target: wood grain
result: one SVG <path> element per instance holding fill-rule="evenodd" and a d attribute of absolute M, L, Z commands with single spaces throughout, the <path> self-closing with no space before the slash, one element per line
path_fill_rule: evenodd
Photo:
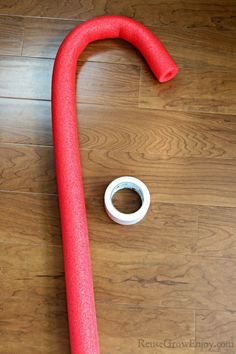
<path fill-rule="evenodd" d="M 236 127 L 236 121 L 234 117 L 227 115 L 198 114 L 179 112 L 171 112 L 163 110 L 152 110 L 148 111 L 141 109 L 121 108 L 78 103 L 77 107 L 80 145 L 81 149 L 90 149 L 127 152 L 154 153 L 162 157 L 193 157 L 236 158 L 236 137 L 235 133 Z M 50 102 L 44 101 L 7 99 L 1 98 L 0 103 L 0 142 L 5 143 L 44 145 L 52 145 L 51 130 L 51 111 Z"/>
<path fill-rule="evenodd" d="M 69 32 L 71 30 L 81 22 L 77 21 L 60 20 L 39 18 L 24 18 L 24 43 L 22 55 L 24 56 L 37 57 L 55 58 L 56 53 L 62 41 Z M 81 61 L 89 61 L 125 64 L 135 64 L 139 65 L 143 60 L 140 54 L 130 45 L 126 42 L 121 40 L 116 39 L 108 40 L 98 41 L 90 44 L 82 54 L 79 59 Z M 41 30 L 37 31 L 40 26 Z"/>
<path fill-rule="evenodd" d="M 0 91 L 0 97 L 15 98 L 42 99 L 50 99 L 51 79 L 53 64 L 52 60 L 42 59 L 38 59 L 24 58 L 1 56 L 0 59 L 0 76 L 1 80 Z"/>
<path fill-rule="evenodd" d="M 0 207 L 0 233 L 1 237 L 0 242 L 4 243 L 27 244 L 36 244 L 61 245 L 61 237 L 59 213 L 57 196 L 38 194 L 27 194 L 2 192 L 0 195 L 1 202 Z"/>
<path fill-rule="evenodd" d="M 232 75 L 235 71 L 235 62 L 234 58 L 236 54 L 235 39 L 235 23 L 225 8 L 225 17 L 220 14 L 214 18 L 213 12 L 216 1 L 214 3 L 203 16 L 203 8 L 209 4 L 186 4 L 184 7 L 186 14 L 190 11 L 189 7 L 194 6 L 198 7 L 198 15 L 189 18 L 190 24 L 185 19 L 186 26 L 176 26 L 176 12 L 180 16 L 181 11 L 173 12 L 171 16 L 162 17 L 162 25 L 152 29 L 164 42 L 176 60 L 180 68 L 180 73 L 176 79 L 167 85 L 158 85 L 156 81 L 144 64 L 141 77 L 140 107 L 151 108 L 163 108 L 171 110 L 178 110 L 190 112 L 206 112 L 231 114 L 235 114 L 235 79 Z M 196 22 L 192 24 L 193 18 Z M 218 10 L 222 9 L 218 5 Z M 220 47 L 219 42 L 223 44 Z"/>
<path fill-rule="evenodd" d="M 234 202 L 235 200 L 234 192 L 235 182 L 235 160 L 224 160 L 224 167 L 219 159 L 166 158 L 162 159 L 154 154 L 150 155 L 134 153 L 123 153 L 96 151 L 82 151 L 82 162 L 85 179 L 85 191 L 90 195 L 96 192 L 97 188 L 104 188 L 114 178 L 121 175 L 133 175 L 143 180 L 149 187 L 153 202 L 160 201 L 165 202 L 199 204 L 208 205 L 235 206 Z M 93 175 L 96 170 L 96 176 Z"/>
<path fill-rule="evenodd" d="M 139 66 L 131 65 L 115 64 L 91 62 L 88 62 L 78 65 L 77 98 L 80 102 L 115 105 L 137 105 L 138 101 L 139 85 L 140 70 Z M 41 99 L 51 100 L 51 80 L 53 65 L 53 60 L 46 59 L 19 58 L 0 56 L 0 72 L 1 78 L 0 93 L 0 97 L 15 98 Z M 19 83 L 17 86 L 16 81 Z"/>
<path fill-rule="evenodd" d="M 24 27 L 23 22 L 24 22 L 23 18 L 18 17 L 0 16 L 0 55 L 21 55 L 23 44 Z"/>
<path fill-rule="evenodd" d="M 208 65 L 234 70 L 236 65 L 234 58 L 236 53 L 235 42 L 235 26 L 234 21 L 231 16 L 228 18 L 229 28 L 228 28 L 226 23 L 223 24 L 224 18 L 219 16 L 218 20 L 220 25 L 200 25 L 194 24 L 185 27 L 186 19 L 180 26 L 170 22 L 149 27 L 165 45 L 168 50 L 175 59 L 178 64 L 188 68 L 192 60 L 197 65 L 202 65 L 202 69 L 204 69 L 204 65 Z M 227 21 L 227 16 L 224 20 Z M 195 13 L 195 20 L 197 16 Z"/>
<path fill-rule="evenodd" d="M 132 0 L 127 3 L 125 0 L 112 2 L 105 0 L 92 1 L 79 3 L 75 0 L 68 2 L 61 0 L 59 4 L 54 2 L 47 6 L 47 1 L 29 0 L 11 0 L 6 3 L 0 4 L 0 13 L 5 14 L 23 15 L 32 16 L 79 19 L 85 20 L 95 16 L 112 14 L 125 15 L 150 25 L 157 25 L 161 24 L 170 25 L 181 24 L 184 28 L 193 26 L 204 27 L 204 26 L 220 28 L 234 28 L 234 22 L 232 16 L 235 12 L 235 2 L 232 0 L 226 0 L 223 5 L 220 0 L 216 0 L 212 3 L 206 0 L 200 3 L 196 0 L 194 0 L 190 3 L 186 0 L 182 2 L 169 0 L 164 2 L 160 1 L 153 2 L 149 0 L 144 3 L 143 0 Z"/>
<path fill-rule="evenodd" d="M 196 353 L 203 353 L 203 354 L 211 352 L 216 353 L 221 353 L 234 354 L 235 350 L 236 326 L 236 313 L 232 312 L 212 311 L 202 310 L 196 312 L 196 341 L 203 345 L 205 343 L 210 344 L 201 350 L 201 348 L 196 348 Z"/>
<path fill-rule="evenodd" d="M 197 252 L 202 255 L 229 257 L 227 258 L 235 257 L 236 253 L 235 251 L 236 245 L 235 246 L 236 224 L 236 212 L 235 208 L 219 208 L 211 207 L 205 208 L 199 207 L 199 234 L 197 244 Z"/>
<path fill-rule="evenodd" d="M 103 197 L 102 192 L 95 199 L 86 195 L 86 203 L 88 218 L 89 233 L 91 242 L 96 246 L 104 248 L 108 253 L 110 249 L 120 251 L 130 250 L 131 251 L 138 251 L 142 250 L 152 253 L 152 252 L 176 254 L 191 254 L 195 252 L 196 248 L 197 231 L 198 227 L 198 211 L 197 207 L 189 205 L 170 204 L 153 202 L 147 216 L 139 224 L 135 225 L 131 228 L 126 228 L 126 230 L 121 226 L 114 223 L 109 219 L 104 210 L 102 203 Z M 127 208 L 127 204 L 122 205 Z M 119 203 L 122 204 L 122 199 Z"/>
<path fill-rule="evenodd" d="M 40 299 L 33 297 L 26 293 L 25 298 L 17 298 L 15 296 L 0 300 L 1 320 L 0 329 L 1 333 L 0 352 L 3 354 L 13 354 L 20 353 L 28 354 L 32 353 L 39 354 L 48 352 L 54 354 L 59 353 L 70 354 L 68 333 L 66 304 L 64 298 L 60 299 L 54 294 L 53 301 L 46 297 Z"/>
<path fill-rule="evenodd" d="M 235 69 L 235 62 L 234 58 L 236 53 L 235 44 L 235 27 L 233 16 L 225 17 L 219 16 L 209 20 L 208 26 L 202 26 L 195 17 L 196 23 L 185 26 L 186 20 L 180 25 L 167 17 L 150 28 L 163 42 L 177 62 L 189 62 L 189 58 L 194 58 L 195 62 L 227 67 Z M 54 58 L 60 44 L 68 32 L 81 22 L 56 19 L 30 18 L 0 16 L 0 27 L 3 33 L 2 34 L 1 54 L 16 54 L 20 55 L 21 51 L 14 48 L 14 42 L 19 43 L 22 48 L 22 54 L 26 56 Z M 140 55 L 134 48 L 124 41 L 114 40 L 106 40 L 91 44 L 82 55 L 80 59 L 85 60 L 102 62 L 133 63 L 137 64 L 143 61 Z M 6 30 L 8 37 L 10 32 L 10 38 L 6 38 Z M 21 41 L 16 41 L 16 37 L 21 39 Z M 24 31 L 24 42 L 22 41 L 23 35 Z"/>
<path fill-rule="evenodd" d="M 165 21 L 158 22 L 157 25 L 149 27 L 166 46 L 178 63 L 184 62 L 188 63 L 190 58 L 202 65 L 202 63 L 227 67 L 234 69 L 236 65 L 234 58 L 236 53 L 235 44 L 235 35 L 236 31 L 233 27 L 233 22 L 231 15 L 228 20 L 218 17 L 213 25 L 203 26 L 195 24 L 188 26 L 180 26 L 166 18 Z M 33 18 L 24 18 L 24 34 L 23 55 L 26 56 L 54 58 L 60 44 L 68 32 L 81 22 L 55 19 Z M 138 51 L 126 42 L 114 39 L 95 42 L 88 46 L 80 58 L 81 61 L 87 60 L 91 61 L 136 64 L 144 61 Z M 37 31 L 40 26 L 41 30 Z"/>
<path fill-rule="evenodd" d="M 211 257 L 235 258 L 235 208 L 215 207 L 184 204 L 161 203 L 160 201 L 152 202 L 151 207 L 147 215 L 143 221 L 137 225 L 125 230 L 120 226 L 113 223 L 103 211 L 101 203 L 103 196 L 101 192 L 96 199 L 91 197 L 86 196 L 86 203 L 88 215 L 88 220 L 90 240 L 94 243 L 109 251 L 111 249 L 119 251 L 126 249 L 136 251 L 142 250 L 164 254 L 198 255 Z M 120 203 L 123 202 L 121 198 Z"/>
<path fill-rule="evenodd" d="M 156 305 L 163 307 L 173 308 L 196 309 L 228 310 L 235 311 L 236 304 L 235 297 L 235 280 L 234 273 L 236 264 L 235 259 L 228 259 L 213 257 L 190 256 L 163 254 L 156 252 L 145 252 L 141 251 L 137 252 L 128 250 L 122 251 L 105 250 L 96 245 L 96 248 L 92 247 L 92 255 L 93 263 L 95 292 L 97 302 L 101 301 L 110 302 L 114 304 L 145 304 L 145 306 Z"/>
<path fill-rule="evenodd" d="M 102 195 L 95 198 L 86 198 L 89 227 L 90 240 L 96 244 L 101 245 L 109 250 L 110 248 L 119 250 L 128 249 L 139 250 L 141 249 L 149 251 L 156 250 L 161 252 L 178 253 L 188 254 L 194 251 L 197 234 L 197 228 L 198 208 L 187 205 L 159 204 L 153 206 L 148 215 L 141 224 L 128 229 L 125 233 L 121 232 L 121 227 L 111 222 L 108 218 L 102 204 Z M 57 196 L 51 195 L 35 194 L 8 192 L 0 192 L 1 199 L 0 212 L 1 221 L 0 226 L 1 242 L 15 244 L 61 245 L 59 218 Z M 120 204 L 127 208 L 127 204 L 120 198 L 119 200 Z M 152 220 L 155 220 L 155 225 L 150 227 Z"/>
<path fill-rule="evenodd" d="M 222 160 L 218 159 L 162 158 L 155 154 L 126 153 L 122 152 L 109 151 L 82 150 L 81 154 L 85 187 L 85 191 L 88 196 L 97 195 L 99 190 L 103 192 L 110 181 L 116 177 L 122 175 L 134 175 L 146 182 L 150 190 L 153 202 L 161 201 L 171 203 L 183 203 L 222 206 L 235 206 L 235 175 L 235 160 L 231 159 Z M 53 151 L 52 147 L 27 146 L 3 144 L 0 150 L 0 162 L 1 168 L 0 189 L 7 191 L 19 191 L 39 193 L 56 193 L 56 186 Z"/>
<path fill-rule="evenodd" d="M 225 208 L 179 204 L 158 203 L 152 203 L 151 208 L 146 217 L 141 223 L 125 230 L 120 226 L 115 224 L 108 218 L 102 205 L 103 191 L 99 189 L 99 193 L 96 198 L 86 195 L 87 212 L 90 238 L 91 242 L 108 250 L 113 249 L 119 251 L 126 249 L 135 251 L 144 250 L 148 252 L 157 252 L 171 254 L 183 254 L 187 255 L 198 254 L 203 256 L 235 258 L 235 208 Z M 8 192 L 0 193 L 1 200 L 0 211 L 1 218 L 0 231 L 2 243 L 25 244 L 32 244 L 61 245 L 60 230 L 60 225 L 57 196 L 49 195 Z M 119 198 L 119 204 L 126 208 L 132 203 L 132 199 L 125 199 Z"/>
<path fill-rule="evenodd" d="M 108 249 L 122 249 L 155 251 L 174 254 L 176 253 L 187 254 L 197 253 L 202 255 L 230 257 L 235 258 L 235 244 L 234 239 L 235 227 L 234 223 L 235 215 L 235 208 L 200 207 L 196 206 L 160 203 L 155 203 L 142 223 L 126 230 L 125 234 L 121 231 L 122 227 L 111 222 L 108 218 L 102 206 L 102 193 L 96 199 L 88 197 L 86 199 L 89 227 L 89 232 L 91 241 Z M 1 224 L 0 228 L 1 242 L 29 244 L 61 245 L 57 196 L 35 195 L 3 192 L 1 196 Z M 127 208 L 127 203 L 120 199 L 120 203 Z"/>
<path fill-rule="evenodd" d="M 191 57 L 202 66 L 202 63 L 227 67 L 235 69 L 235 62 L 234 58 L 236 53 L 233 26 L 233 22 L 230 16 L 229 20 L 218 17 L 215 21 L 215 26 L 210 25 L 206 26 L 195 25 L 184 27 L 177 26 L 174 22 L 159 22 L 157 25 L 149 27 L 161 40 L 167 47 L 170 52 L 177 62 L 188 62 Z M 33 18 L 25 18 L 0 16 L 0 27 L 3 33 L 2 38 L 3 42 L 0 49 L 2 54 L 16 54 L 20 55 L 20 50 L 16 51 L 11 42 L 5 35 L 6 30 L 11 33 L 10 39 L 16 40 L 14 36 L 17 28 L 17 35 L 22 39 L 24 31 L 24 39 L 21 44 L 23 56 L 54 58 L 61 42 L 69 31 L 81 22 L 55 19 Z M 88 46 L 80 58 L 81 62 L 87 60 L 91 61 L 130 64 L 137 64 L 144 61 L 138 51 L 126 42 L 114 39 L 95 42 Z M 21 43 L 18 39 L 17 43 Z M 40 31 L 37 30 L 40 26 Z"/>
<path fill-rule="evenodd" d="M 0 274 L 2 287 L 0 299 L 18 298 L 25 299 L 35 298 L 41 301 L 42 303 L 47 302 L 54 303 L 56 297 L 58 302 L 65 298 L 65 292 L 64 277 L 62 253 L 62 248 L 57 246 L 49 247 L 46 245 L 28 245 L 9 243 L 1 243 L 0 246 L 2 254 L 1 259 L 1 272 Z"/>
<path fill-rule="evenodd" d="M 5 144 L 0 147 L 0 163 L 1 167 L 0 180 L 0 190 L 11 191 L 51 193 L 56 193 L 56 185 L 54 165 L 54 157 L 52 148 L 44 147 L 26 146 L 16 145 L 14 146 Z"/>
<path fill-rule="evenodd" d="M 33 100 L 12 99 L 0 98 L 0 142 L 3 143 L 29 144 L 38 145 L 52 145 L 52 137 L 51 114 L 51 105 L 49 101 Z"/>
<path fill-rule="evenodd" d="M 120 251 L 104 248 L 91 242 L 95 295 L 97 303 L 123 304 L 131 306 L 158 306 L 162 308 L 221 310 L 235 311 L 236 307 L 235 292 L 235 281 L 234 276 L 236 265 L 235 259 L 227 259 L 214 257 L 178 255 L 173 256 L 167 253 L 149 252 L 141 250 L 137 251 L 127 249 Z M 37 246 L 33 245 L 7 244 L 0 244 L 1 252 L 1 299 L 16 298 L 24 299 L 28 297 L 54 302 L 55 295 L 59 300 L 64 296 L 64 281 L 62 255 L 62 251 L 60 247 Z"/>
<path fill-rule="evenodd" d="M 78 115 L 78 122 L 80 129 L 80 140 L 81 148 L 114 151 L 147 153 L 148 154 L 153 153 L 161 157 L 198 157 L 235 158 L 235 147 L 236 141 L 235 136 L 236 122 L 234 117 L 224 116 L 215 117 L 215 115 L 197 114 L 178 112 L 169 112 L 165 110 L 156 110 L 130 109 L 126 110 L 109 107 L 103 107 L 83 105 L 78 105 L 77 109 Z"/>
<path fill-rule="evenodd" d="M 236 114 L 235 85 L 235 71 L 218 66 L 208 65 L 204 64 L 204 67 L 190 59 L 189 61 L 182 64 L 179 61 L 180 73 L 174 80 L 169 82 L 165 85 L 160 85 L 150 72 L 146 65 L 141 72 L 140 99 L 139 106 L 143 108 L 151 108 L 173 110 L 191 112 L 207 112 L 216 114 L 220 113 L 227 114 Z"/>
<path fill-rule="evenodd" d="M 61 42 L 70 31 L 81 22 L 77 21 L 68 21 L 58 20 L 39 18 L 29 18 L 24 18 L 24 44 L 22 54 L 24 56 L 35 57 L 52 58 L 54 59 Z"/>
<path fill-rule="evenodd" d="M 124 306 L 111 307 L 110 305 L 99 303 L 97 306 L 97 312 L 99 331 L 101 350 L 102 353 L 119 353 L 130 354 L 136 351 L 140 351 L 147 354 L 155 351 L 145 346 L 152 342 L 158 342 L 162 343 L 167 339 L 185 341 L 194 336 L 194 326 L 193 322 L 194 314 L 191 310 L 177 310 L 154 308 L 149 309 Z M 63 351 L 64 354 L 70 353 L 67 327 L 65 299 L 55 296 L 51 301 L 48 297 L 40 299 L 34 297 L 22 299 L 14 297 L 6 299 L 0 301 L 1 311 L 1 337 L 0 350 L 5 354 L 9 354 L 16 353 L 19 347 L 23 354 L 49 352 L 55 354 Z M 169 348 L 165 348 L 158 352 L 162 354 L 168 353 Z M 29 327 L 31 331 L 31 341 L 28 340 Z M 192 353 L 194 351 L 186 349 L 183 353 Z M 179 354 L 182 352 L 177 350 L 176 353 Z M 12 337 L 16 338 L 12 342 Z"/>
<path fill-rule="evenodd" d="M 116 307 L 98 303 L 97 310 L 98 322 L 100 337 L 101 352 L 105 354 L 112 353 L 117 354 L 119 353 L 130 354 L 134 353 L 153 354 L 157 352 L 161 354 L 166 354 L 170 352 L 168 345 L 168 339 L 179 342 L 188 340 L 194 336 L 194 326 L 193 322 L 194 314 L 191 310 L 173 310 L 169 309 L 151 308 L 120 306 Z M 186 353 L 194 353 L 192 349 L 187 348 L 182 350 L 174 350 L 175 354 Z M 162 348 L 153 346 L 158 343 L 164 347 Z M 166 340 L 166 348 L 163 346 Z"/>

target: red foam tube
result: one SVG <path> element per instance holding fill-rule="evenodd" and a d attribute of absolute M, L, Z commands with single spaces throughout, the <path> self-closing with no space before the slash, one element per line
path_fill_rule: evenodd
<path fill-rule="evenodd" d="M 161 43 L 152 32 L 141 24 L 131 19 L 120 16 L 104 16 L 89 20 L 79 25 L 67 35 L 60 47 L 55 60 L 52 83 L 52 111 L 53 133 L 57 180 L 62 232 L 67 301 L 71 350 L 71 354 L 99 354 L 99 349 L 95 305 L 87 226 L 79 148 L 76 109 L 76 67 L 78 58 L 80 54 L 90 42 L 108 38 L 121 38 L 133 44 L 143 55 L 154 74 L 160 82 L 168 81 L 176 75 L 178 71 L 177 66 Z"/>

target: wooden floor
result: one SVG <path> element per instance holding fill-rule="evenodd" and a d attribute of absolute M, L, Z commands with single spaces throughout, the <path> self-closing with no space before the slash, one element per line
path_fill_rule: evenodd
<path fill-rule="evenodd" d="M 101 354 L 193 354 L 215 352 L 236 354 L 236 93 L 236 0 L 164 0 L 112 0 L 57 1 L 53 0 L 0 0 L 0 285 L 0 354 L 70 354 L 69 344 L 60 228 L 51 131 L 50 98 L 51 75 L 56 51 L 64 36 L 81 21 L 103 14 L 120 14 L 129 16 L 149 26 L 161 39 L 178 64 L 181 73 L 174 80 L 160 85 L 152 75 L 140 54 L 128 44 L 118 40 L 108 40 L 90 45 L 83 54 L 78 64 L 77 89 L 78 117 L 95 291 Z M 151 195 L 151 208 L 146 218 L 140 223 L 131 227 L 122 227 L 110 221 L 103 208 L 103 195 L 108 182 L 121 175 L 132 175 L 141 179 L 148 185 Z M 136 201 L 124 195 L 129 209 Z"/>

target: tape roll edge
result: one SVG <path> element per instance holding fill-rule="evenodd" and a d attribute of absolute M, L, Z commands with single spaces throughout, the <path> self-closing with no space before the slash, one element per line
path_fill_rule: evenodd
<path fill-rule="evenodd" d="M 150 204 L 150 194 L 148 189 L 146 185 L 140 180 L 134 177 L 128 176 L 124 176 L 117 178 L 110 183 L 107 187 L 104 196 L 104 203 L 106 212 L 109 217 L 115 222 L 121 225 L 132 225 L 137 223 L 141 221 L 145 216 L 149 208 Z M 140 197 L 142 201 L 142 205 L 138 210 L 133 213 L 128 214 L 120 212 L 118 209 L 116 209 L 112 202 L 112 197 L 117 191 L 122 189 L 133 189 Z"/>

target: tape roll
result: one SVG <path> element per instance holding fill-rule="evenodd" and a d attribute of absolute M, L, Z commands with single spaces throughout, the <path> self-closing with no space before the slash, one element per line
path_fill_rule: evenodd
<path fill-rule="evenodd" d="M 130 225 L 135 224 L 142 220 L 146 214 L 149 208 L 150 204 L 150 194 L 148 189 L 146 185 L 140 180 L 134 177 L 127 176 L 123 176 L 116 179 L 109 184 L 105 192 L 104 199 L 105 208 L 108 215 L 112 220 L 119 224 L 124 225 Z M 123 189 L 129 189 L 133 190 L 140 196 L 142 204 L 138 210 L 133 213 L 128 214 L 120 212 L 121 211 L 117 210 L 113 204 L 112 199 L 116 192 Z"/>

